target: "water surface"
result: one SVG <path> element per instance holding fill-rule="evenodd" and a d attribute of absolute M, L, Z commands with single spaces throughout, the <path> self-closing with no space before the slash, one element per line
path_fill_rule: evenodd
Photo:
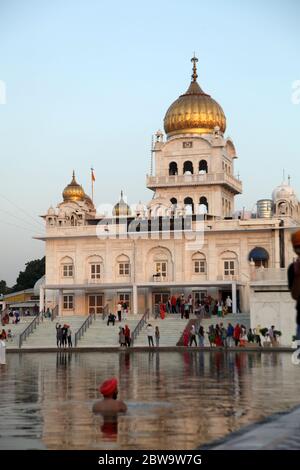
<path fill-rule="evenodd" d="M 275 412 L 286 410 L 300 403 L 300 367 L 291 364 L 291 355 L 286 353 L 206 352 L 177 352 L 104 353 L 13 353 L 7 354 L 7 366 L 0 366 L 0 449 L 191 449 L 227 434 Z M 116 376 L 119 380 L 120 397 L 128 404 L 128 413 L 119 417 L 113 422 L 104 422 L 101 416 L 92 414 L 93 402 L 100 398 L 97 388 L 99 383 L 111 376 Z"/>

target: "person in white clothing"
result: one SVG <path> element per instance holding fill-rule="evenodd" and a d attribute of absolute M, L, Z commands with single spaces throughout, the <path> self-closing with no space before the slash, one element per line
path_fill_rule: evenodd
<path fill-rule="evenodd" d="M 122 313 L 122 304 L 119 302 L 117 306 L 117 309 L 118 321 L 121 322 L 122 318 L 121 319 Z"/>
<path fill-rule="evenodd" d="M 5 342 L 2 337 L 2 334 L 0 337 L 0 365 L 5 365 L 6 363 L 6 346 Z"/>
<path fill-rule="evenodd" d="M 232 301 L 229 295 L 228 295 L 226 299 L 226 306 L 228 310 L 228 313 L 231 313 L 232 311 Z"/>
<path fill-rule="evenodd" d="M 149 323 L 147 326 L 146 330 L 147 330 L 148 341 L 149 347 L 154 347 L 154 343 L 153 339 L 154 331 L 152 325 Z"/>

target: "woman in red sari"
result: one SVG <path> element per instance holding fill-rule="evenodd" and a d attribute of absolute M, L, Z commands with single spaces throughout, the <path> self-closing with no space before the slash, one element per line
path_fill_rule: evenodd
<path fill-rule="evenodd" d="M 185 347 L 187 347 L 189 343 L 189 333 L 188 329 L 185 329 L 183 335 L 183 343 Z"/>
<path fill-rule="evenodd" d="M 166 314 L 166 308 L 165 304 L 161 303 L 163 304 L 160 304 L 160 315 L 161 319 L 164 319 Z"/>

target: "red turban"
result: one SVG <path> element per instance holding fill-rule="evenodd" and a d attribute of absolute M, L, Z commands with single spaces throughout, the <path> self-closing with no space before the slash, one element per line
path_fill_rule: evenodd
<path fill-rule="evenodd" d="M 100 393 L 105 397 L 108 397 L 114 394 L 117 390 L 118 382 L 116 378 L 112 378 L 103 382 L 99 389 Z"/>
<path fill-rule="evenodd" d="M 295 232 L 294 232 L 291 237 L 291 240 L 294 247 L 299 246 L 300 246 L 300 232 L 299 230 Z"/>

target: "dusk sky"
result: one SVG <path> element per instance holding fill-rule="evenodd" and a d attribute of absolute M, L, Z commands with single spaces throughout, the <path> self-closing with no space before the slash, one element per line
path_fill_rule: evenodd
<path fill-rule="evenodd" d="M 273 188 L 282 182 L 283 168 L 300 197 L 300 27 L 300 2 L 296 0 L 237 1 L 167 0 L 106 2 L 98 0 L 0 0 L 0 146 L 1 168 L 0 197 L 0 278 L 12 285 L 26 261 L 44 256 L 44 243 L 31 238 L 43 231 L 43 221 L 39 216 L 62 201 L 62 191 L 71 180 L 73 168 L 79 183 L 90 193 L 90 166 L 95 168 L 95 204 L 116 203 L 122 188 L 129 203 L 148 202 L 153 193 L 146 189 L 145 177 L 150 168 L 151 137 L 163 124 L 164 115 L 171 103 L 189 87 L 192 65 L 190 60 L 195 50 L 198 60 L 198 81 L 202 88 L 221 104 L 227 119 L 227 134 L 233 139 L 239 158 L 235 163 L 235 174 L 239 173 L 244 185 L 244 193 L 236 199 L 236 210 L 245 207 L 251 211 L 259 198 L 270 198 Z"/>

